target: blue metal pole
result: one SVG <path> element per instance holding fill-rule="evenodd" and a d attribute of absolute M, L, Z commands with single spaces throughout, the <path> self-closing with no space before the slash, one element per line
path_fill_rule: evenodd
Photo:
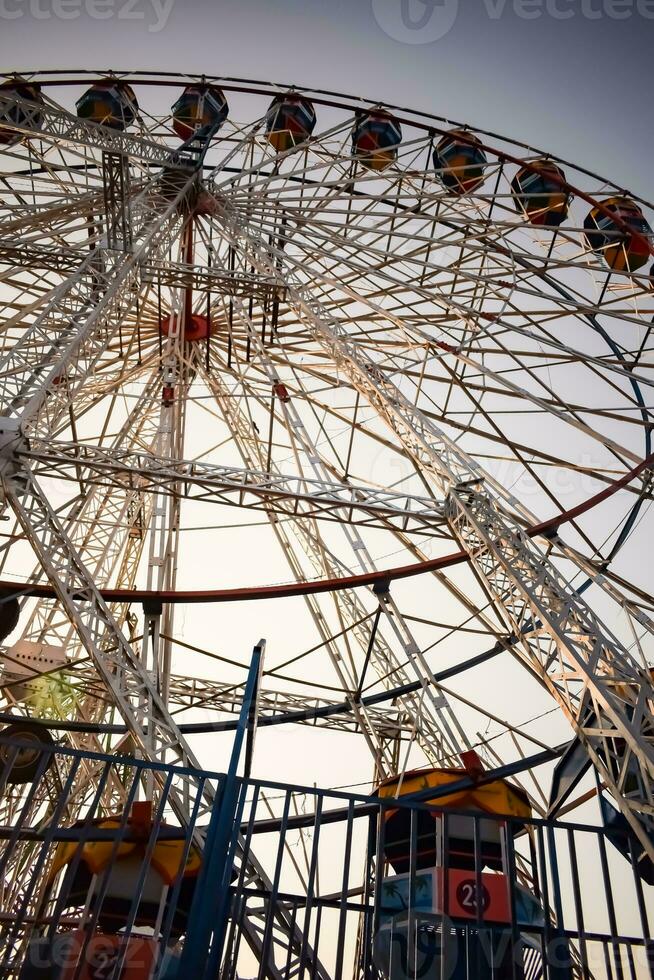
<path fill-rule="evenodd" d="M 236 817 L 242 787 L 237 776 L 238 768 L 247 730 L 256 723 L 256 708 L 265 644 L 261 639 L 254 649 L 234 740 L 229 766 L 213 808 L 206 836 L 202 865 L 193 900 L 186 937 L 179 967 L 179 976 L 204 980 L 215 977 L 218 969 L 230 910 L 230 881 L 239 827 Z"/>

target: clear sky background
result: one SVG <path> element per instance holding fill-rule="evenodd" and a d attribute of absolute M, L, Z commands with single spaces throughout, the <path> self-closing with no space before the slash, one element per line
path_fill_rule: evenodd
<path fill-rule="evenodd" d="M 654 0 L 273 0 L 271 0 L 0 0 L 0 63 L 7 70 L 38 68 L 143 68 L 226 74 L 326 88 L 431 111 L 529 142 L 611 178 L 626 188 L 651 200 L 651 162 L 654 155 L 654 133 L 651 125 L 654 25 Z"/>

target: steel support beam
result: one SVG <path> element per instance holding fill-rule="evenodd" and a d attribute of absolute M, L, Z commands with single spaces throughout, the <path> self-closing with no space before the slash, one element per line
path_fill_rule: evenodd
<path fill-rule="evenodd" d="M 132 227 L 130 205 L 131 184 L 129 162 L 125 154 L 105 151 L 102 156 L 105 214 L 106 244 L 109 249 L 125 252 L 130 252 L 132 245 Z"/>
<path fill-rule="evenodd" d="M 101 151 L 122 154 L 132 159 L 141 161 L 155 167 L 173 167 L 188 170 L 188 160 L 178 159 L 174 151 L 164 144 L 145 139 L 137 135 L 79 118 L 63 109 L 47 103 L 34 103 L 2 93 L 0 97 L 0 114 L 3 128 L 64 146 L 85 147 L 96 152 Z"/>
<path fill-rule="evenodd" d="M 421 470 L 433 478 L 446 500 L 453 535 L 468 552 L 482 585 L 509 632 L 516 632 L 523 660 L 538 677 L 560 705 L 647 854 L 654 858 L 654 725 L 653 721 L 654 689 L 650 675 L 606 627 L 508 512 L 514 502 L 508 493 L 498 500 L 484 484 L 484 470 L 401 393 L 378 366 L 362 357 L 343 326 L 327 312 L 285 262 L 283 253 L 279 252 L 277 265 L 270 257 L 270 249 L 253 226 L 224 207 L 224 232 L 242 249 L 261 274 L 277 276 L 288 300 L 315 340 L 405 446 Z"/>
<path fill-rule="evenodd" d="M 165 457 L 144 451 L 99 447 L 82 443 L 32 441 L 23 454 L 35 473 L 76 481 L 81 467 L 88 483 L 145 492 L 155 490 L 176 493 L 185 498 L 254 509 L 269 509 L 282 501 L 284 513 L 291 512 L 298 515 L 368 526 L 387 527 L 389 522 L 400 531 L 421 531 L 431 534 L 446 523 L 443 504 L 432 499 L 381 488 L 343 483 L 315 476 L 306 477 Z"/>

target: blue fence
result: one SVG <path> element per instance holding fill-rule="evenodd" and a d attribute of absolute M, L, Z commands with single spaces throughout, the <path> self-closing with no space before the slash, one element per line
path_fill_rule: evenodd
<path fill-rule="evenodd" d="M 226 807 L 227 777 L 43 745 L 36 748 L 0 740 L 3 765 L 0 774 L 0 977 L 24 980 L 171 980 L 188 976 L 320 980 L 440 980 L 444 978 L 638 978 L 651 976 L 653 890 L 635 844 L 604 828 L 531 819 L 507 818 L 234 777 Z M 203 806 L 207 787 L 215 797 L 214 814 L 220 809 L 222 850 L 211 850 L 211 811 Z M 171 797 L 184 793 L 188 819 L 180 820 Z M 192 951 L 198 966 L 189 974 L 182 964 Z"/>

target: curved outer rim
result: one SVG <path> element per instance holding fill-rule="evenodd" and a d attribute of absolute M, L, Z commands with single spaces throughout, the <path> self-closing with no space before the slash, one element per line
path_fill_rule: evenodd
<path fill-rule="evenodd" d="M 100 592 L 107 601 L 142 601 L 151 599 L 174 603 L 218 602 L 289 597 L 368 586 L 435 571 L 468 561 L 467 553 L 461 551 L 423 562 L 356 576 L 310 582 L 306 581 L 279 585 L 218 590 L 159 592 L 140 590 L 105 589 Z M 113 70 L 100 71 L 87 69 L 71 70 L 28 71 L 9 75 L 46 86 L 69 86 L 89 82 L 109 75 L 150 86 L 171 87 L 190 82 L 203 82 L 220 85 L 224 90 L 253 95 L 274 95 L 296 89 L 317 104 L 349 110 L 379 106 L 378 102 L 328 90 L 312 89 L 250 79 L 168 72 Z M 532 537 L 552 531 L 593 508 L 654 464 L 653 453 L 616 482 L 582 504 L 526 531 Z M 497 139 L 574 169 L 578 173 L 607 184 L 617 193 L 627 196 L 653 210 L 654 205 L 609 180 L 573 163 L 508 137 L 475 127 L 474 133 Z M 396 115 L 398 122 L 430 133 L 446 135 L 450 129 L 441 129 L 436 123 L 470 130 L 470 125 L 428 113 L 385 103 L 383 107 L 397 113 L 409 113 L 410 117 Z M 583 200 L 609 217 L 635 240 L 646 244 L 649 253 L 654 257 L 654 242 L 636 233 L 600 201 L 561 178 L 557 183 L 570 194 Z M 0 593 L 17 593 L 26 596 L 49 598 L 55 596 L 52 587 L 0 580 Z M 500 161 L 507 162 L 539 172 L 538 166 L 480 141 L 476 144 Z"/>
<path fill-rule="evenodd" d="M 191 82 L 204 82 L 218 85 L 228 91 L 254 95 L 274 95 L 293 90 L 311 98 L 316 104 L 345 109 L 369 108 L 379 106 L 379 102 L 331 90 L 324 90 L 229 76 L 197 75 L 182 73 L 129 70 L 69 70 L 59 69 L 26 71 L 4 77 L 17 77 L 46 86 L 64 86 L 86 83 L 112 75 L 136 84 L 166 87 Z M 506 142 L 544 158 L 553 160 L 578 172 L 608 185 L 619 194 L 628 196 L 654 211 L 654 204 L 626 189 L 619 187 L 612 181 L 574 163 L 512 138 L 475 126 L 474 133 Z M 408 113 L 408 116 L 397 116 L 398 122 L 420 129 L 446 135 L 450 129 L 441 129 L 436 123 L 471 130 L 471 124 L 384 102 L 383 107 L 395 113 Z M 502 150 L 498 150 L 482 142 L 482 147 L 498 159 L 524 166 L 537 172 L 537 166 Z M 561 186 L 615 219 L 615 215 L 604 208 L 602 203 L 564 180 L 560 181 Z M 638 241 L 641 237 L 621 221 L 617 220 L 618 227 L 629 232 Z M 654 256 L 654 244 L 648 243 L 650 254 Z"/>
<path fill-rule="evenodd" d="M 104 601 L 133 603 L 151 600 L 174 604 L 212 603 L 269 599 L 342 591 L 348 589 L 387 584 L 393 581 L 433 572 L 469 561 L 469 556 L 463 550 L 425 561 L 364 574 L 332 579 L 287 583 L 279 585 L 243 587 L 217 590 L 159 591 L 116 589 L 100 589 Z M 606 500 L 648 469 L 654 469 L 654 452 L 626 474 L 591 498 L 569 510 L 546 521 L 526 528 L 525 533 L 530 537 L 555 535 L 562 524 L 570 522 Z M 53 586 L 0 580 L 0 592 L 6 599 L 10 594 L 22 597 L 57 598 Z"/>

